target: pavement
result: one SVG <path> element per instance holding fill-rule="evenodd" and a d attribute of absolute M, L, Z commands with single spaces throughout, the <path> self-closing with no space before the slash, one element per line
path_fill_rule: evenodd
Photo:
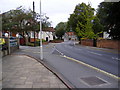
<path fill-rule="evenodd" d="M 41 64 L 41 63 L 34 59 L 25 55 L 11 55 L 13 54 L 3 57 L 2 62 L 2 88 L 67 88 L 67 86 L 55 75 L 49 70 Z"/>

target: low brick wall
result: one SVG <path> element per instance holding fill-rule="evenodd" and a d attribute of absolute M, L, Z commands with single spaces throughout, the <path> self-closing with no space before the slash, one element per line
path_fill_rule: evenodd
<path fill-rule="evenodd" d="M 97 47 L 104 48 L 116 49 L 120 50 L 120 46 L 118 45 L 120 45 L 120 41 L 116 40 L 98 40 L 97 43 Z"/>
<path fill-rule="evenodd" d="M 93 46 L 93 41 L 91 40 L 81 40 L 81 45 L 89 46 Z"/>
<path fill-rule="evenodd" d="M 59 43 L 63 42 L 63 40 L 51 40 L 50 43 Z"/>
<path fill-rule="evenodd" d="M 97 47 L 102 48 L 107 48 L 120 50 L 120 41 L 116 40 L 107 40 L 101 39 L 103 40 L 97 40 Z M 93 40 L 82 40 L 81 43 L 81 45 L 89 46 L 93 46 Z"/>
<path fill-rule="evenodd" d="M 45 45 L 49 44 L 49 42 L 44 42 L 41 44 Z"/>
<path fill-rule="evenodd" d="M 30 38 L 30 42 L 34 42 L 34 38 Z M 35 40 L 36 42 L 36 37 Z"/>

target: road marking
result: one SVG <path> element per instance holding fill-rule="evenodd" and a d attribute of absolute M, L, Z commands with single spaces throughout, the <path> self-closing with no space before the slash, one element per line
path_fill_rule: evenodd
<path fill-rule="evenodd" d="M 120 61 L 120 59 L 118 58 L 112 57 L 112 59 Z"/>
<path fill-rule="evenodd" d="M 98 71 L 103 73 L 107 75 L 115 78 L 116 79 L 120 79 L 120 77 L 117 76 L 112 74 L 100 69 L 90 65 L 83 62 L 70 57 L 63 55 L 65 56 L 61 56 L 63 57 L 76 62 L 86 66 Z"/>
<path fill-rule="evenodd" d="M 57 51 L 62 55 L 64 54 L 58 50 L 54 47 L 56 51 Z"/>
<path fill-rule="evenodd" d="M 113 74 L 112 74 L 100 69 L 90 65 L 78 60 L 67 56 L 62 53 L 54 47 L 58 52 L 62 54 L 61 56 L 60 54 L 60 56 L 68 59 L 76 62 L 91 68 L 95 70 L 103 73 L 116 79 L 120 79 L 120 77 Z"/>
<path fill-rule="evenodd" d="M 97 55 L 102 56 L 102 54 L 97 53 L 89 51 L 87 52 Z"/>

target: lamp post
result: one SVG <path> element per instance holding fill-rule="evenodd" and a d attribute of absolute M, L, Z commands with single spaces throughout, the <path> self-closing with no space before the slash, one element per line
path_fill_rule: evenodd
<path fill-rule="evenodd" d="M 42 24 L 41 19 L 42 21 L 41 16 L 41 0 L 40 1 L 40 59 L 43 60 L 43 53 L 42 40 Z"/>

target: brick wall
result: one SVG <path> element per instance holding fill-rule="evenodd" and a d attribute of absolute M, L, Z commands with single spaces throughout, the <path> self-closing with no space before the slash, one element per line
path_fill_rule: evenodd
<path fill-rule="evenodd" d="M 98 40 L 97 43 L 97 47 L 104 48 L 119 49 L 120 51 L 120 47 L 119 44 L 120 46 L 120 41 L 116 40 Z"/>
<path fill-rule="evenodd" d="M 81 40 L 81 45 L 89 46 L 93 46 L 93 41 L 91 40 Z"/>
<path fill-rule="evenodd" d="M 34 42 L 34 38 L 30 38 L 30 42 Z M 36 38 L 35 39 L 36 41 Z"/>
<path fill-rule="evenodd" d="M 102 48 L 107 48 L 120 50 L 120 41 L 116 40 L 97 40 L 97 47 Z M 89 46 L 93 46 L 93 40 L 82 40 L 81 43 L 81 45 Z"/>

